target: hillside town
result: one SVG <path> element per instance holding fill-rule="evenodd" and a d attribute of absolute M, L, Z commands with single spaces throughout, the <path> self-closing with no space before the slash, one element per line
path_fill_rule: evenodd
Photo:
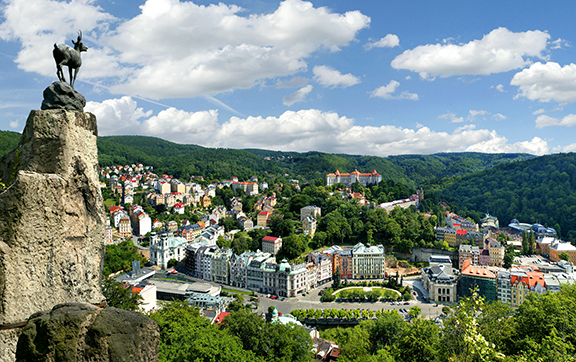
<path fill-rule="evenodd" d="M 305 252 L 289 261 L 281 252 L 286 246 L 282 235 L 274 235 L 270 227 L 271 220 L 278 215 L 277 205 L 285 200 L 278 200 L 276 195 L 282 188 L 281 183 L 272 187 L 254 177 L 242 182 L 237 178 L 216 182 L 207 182 L 200 176 L 185 182 L 168 175 L 155 175 L 152 167 L 140 164 L 102 168 L 101 172 L 102 190 L 117 203 L 108 207 L 109 221 L 106 231 L 106 244 L 113 245 L 125 240 L 132 240 L 148 260 L 147 268 L 134 261 L 131 273 L 118 274 L 115 278 L 143 297 L 142 310 L 154 310 L 162 300 L 180 299 L 201 309 L 210 320 L 216 323 L 227 313 L 227 306 L 235 300 L 222 293 L 223 288 L 234 288 L 251 292 L 255 301 L 262 297 L 278 298 L 277 304 L 291 299 L 306 300 L 318 290 L 319 294 L 336 284 L 390 280 L 402 273 L 402 284 L 409 285 L 414 292 L 409 294 L 407 304 L 443 306 L 477 293 L 487 301 L 501 301 L 516 309 L 530 293 L 558 292 L 562 284 L 576 283 L 573 265 L 576 261 L 576 247 L 557 238 L 555 230 L 538 224 L 526 224 L 514 220 L 506 227 L 500 227 L 498 218 L 487 214 L 480 225 L 447 210 L 443 212 L 442 226 L 435 226 L 434 236 L 441 249 L 413 248 L 410 254 L 386 250 L 382 244 L 364 243 L 333 245 Z M 341 186 L 331 194 L 358 205 L 391 213 L 396 209 L 418 209 L 425 193 L 421 189 L 408 198 L 377 203 L 366 200 L 363 194 L 350 189 L 355 184 L 366 186 L 380 183 L 383 177 L 375 171 L 365 174 L 355 171 L 348 174 L 337 171 L 326 175 L 326 186 Z M 295 218 L 298 234 L 313 238 L 322 215 L 322 207 L 307 205 L 300 208 Z M 230 244 L 237 234 L 260 230 L 257 249 L 236 254 Z M 228 207 L 212 202 L 225 187 L 231 189 Z M 256 197 L 253 207 L 247 213 L 240 195 Z M 405 257 L 413 276 L 397 265 L 400 257 Z M 379 298 L 379 308 L 391 307 L 390 299 Z M 430 318 L 441 316 L 440 309 L 428 309 Z M 232 228 L 223 226 L 226 219 L 234 221 Z M 299 189 L 298 180 L 290 180 L 295 189 Z M 285 318 L 293 318 L 289 311 L 283 310 Z M 157 275 L 165 275 L 174 278 L 168 281 Z M 198 220 L 192 221 L 183 217 L 192 215 Z M 323 352 L 323 356 L 329 356 L 331 350 Z M 318 339 L 314 328 L 309 329 Z"/>

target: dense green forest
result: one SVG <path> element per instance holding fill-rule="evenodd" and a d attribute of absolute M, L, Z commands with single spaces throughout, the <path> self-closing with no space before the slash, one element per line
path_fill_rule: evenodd
<path fill-rule="evenodd" d="M 411 321 L 407 322 L 395 310 L 382 312 L 379 318 L 362 321 L 359 326 L 352 328 L 329 329 L 324 333 L 324 337 L 337 342 L 341 348 L 340 361 L 396 361 L 400 362 L 437 361 L 504 361 L 575 361 L 576 315 L 571 305 L 576 301 L 576 287 L 565 285 L 560 293 L 530 293 L 522 305 L 514 312 L 510 306 L 500 302 L 488 303 L 478 297 L 462 298 L 439 326 L 430 320 L 419 317 L 419 307 L 413 307 L 410 311 Z"/>
<path fill-rule="evenodd" d="M 362 172 L 369 172 L 375 169 L 383 176 L 383 180 L 391 180 L 405 184 L 411 187 L 415 187 L 424 181 L 446 176 L 462 175 L 491 168 L 500 164 L 530 159 L 535 156 L 524 154 L 491 154 L 467 152 L 463 153 L 446 153 L 430 155 L 407 155 L 383 157 L 336 154 L 328 154 L 319 152 L 295 153 L 286 153 L 284 158 L 282 153 L 275 152 L 274 162 L 280 166 L 288 169 L 295 174 L 305 176 L 304 178 L 313 179 L 324 177 L 328 173 L 333 172 L 337 169 L 341 172 L 350 172 L 356 169 Z M 267 155 L 266 151 L 247 150 L 259 155 Z"/>
<path fill-rule="evenodd" d="M 426 205 L 430 206 L 441 200 L 449 202 L 460 215 L 472 217 L 479 222 L 485 211 L 498 217 L 501 225 L 508 225 L 513 218 L 528 223 L 540 223 L 546 226 L 555 228 L 558 233 L 571 242 L 576 242 L 576 153 L 568 153 L 543 156 L 523 162 L 500 165 L 489 170 L 473 174 L 440 179 L 425 183 L 424 187 L 427 191 Z"/>
<path fill-rule="evenodd" d="M 6 131 L 0 131 L 0 158 L 2 157 L 17 147 L 21 134 L 16 132 Z"/>
<path fill-rule="evenodd" d="M 288 173 L 289 178 L 295 178 L 305 182 L 325 177 L 326 173 L 333 172 L 337 169 L 343 172 L 350 172 L 356 169 L 362 172 L 369 172 L 375 169 L 382 175 L 384 180 L 391 180 L 414 187 L 426 180 L 469 173 L 484 170 L 500 164 L 529 159 L 535 157 L 527 154 L 499 154 L 465 153 L 426 155 L 410 155 L 386 157 L 345 155 L 316 152 L 298 153 L 248 149 L 244 150 L 206 148 L 194 145 L 180 145 L 152 137 L 134 136 L 111 136 L 98 138 L 99 157 L 101 165 L 122 164 L 140 162 L 153 166 L 160 172 L 168 173 L 185 180 L 191 175 L 201 175 L 209 179 L 228 179 L 234 175 L 244 180 L 253 175 L 278 174 Z"/>
<path fill-rule="evenodd" d="M 433 321 L 422 317 L 420 308 L 416 305 L 410 309 L 408 322 L 395 310 L 376 311 L 375 318 L 368 318 L 369 312 L 356 313 L 361 323 L 353 328 L 333 328 L 320 332 L 323 337 L 338 344 L 341 352 L 338 360 L 343 362 L 360 361 L 434 362 L 455 361 L 468 361 L 472 362 L 489 361 L 515 362 L 542 361 L 576 361 L 576 310 L 572 307 L 576 301 L 576 285 L 565 285 L 559 293 L 529 293 L 522 305 L 515 311 L 509 306 L 500 302 L 487 303 L 484 299 L 475 295 L 461 299 L 460 303 L 443 309 L 446 313 L 440 326 Z M 282 361 L 312 361 L 312 340 L 304 329 L 293 324 L 269 323 L 258 315 L 245 310 L 233 311 L 218 327 L 199 315 L 198 310 L 181 302 L 171 302 L 150 316 L 160 326 L 160 361 L 259 361 L 263 362 Z M 336 314 L 335 310 L 326 309 L 315 313 L 313 319 Z M 343 311 L 337 314 L 349 315 Z"/>

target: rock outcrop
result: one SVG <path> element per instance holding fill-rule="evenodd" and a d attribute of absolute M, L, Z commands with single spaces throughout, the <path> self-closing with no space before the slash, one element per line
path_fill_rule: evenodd
<path fill-rule="evenodd" d="M 160 334 L 158 324 L 140 314 L 115 308 L 100 309 L 88 304 L 76 303 L 67 303 L 55 306 L 52 310 L 40 312 L 31 316 L 22 333 L 19 340 L 16 354 L 16 361 L 27 362 L 31 361 L 40 362 L 48 361 L 71 362 L 106 362 L 149 362 L 158 361 L 158 351 Z"/>
<path fill-rule="evenodd" d="M 85 98 L 78 92 L 73 89 L 68 83 L 59 81 L 58 82 L 54 82 L 48 87 L 43 92 L 44 99 L 41 106 L 41 110 L 56 109 L 62 109 L 83 112 L 86 102 Z"/>
<path fill-rule="evenodd" d="M 0 192 L 0 326 L 25 321 L 34 313 L 52 308 L 57 304 L 68 302 L 101 303 L 105 299 L 101 293 L 101 272 L 103 263 L 105 216 L 102 197 L 99 186 L 97 152 L 97 124 L 94 114 L 58 109 L 39 111 L 31 111 L 17 149 L 0 160 L 0 177 L 9 188 Z M 0 330 L 0 361 L 12 361 L 15 354 L 18 330 Z"/>

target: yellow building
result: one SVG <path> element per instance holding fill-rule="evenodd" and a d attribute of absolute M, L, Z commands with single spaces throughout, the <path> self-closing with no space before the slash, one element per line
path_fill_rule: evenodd
<path fill-rule="evenodd" d="M 556 239 L 550 244 L 549 251 L 549 256 L 550 260 L 556 262 L 560 261 L 560 254 L 564 252 L 568 254 L 570 258 L 569 261 L 572 263 L 576 264 L 576 248 L 571 244 L 567 242 L 563 242 L 557 239 Z"/>

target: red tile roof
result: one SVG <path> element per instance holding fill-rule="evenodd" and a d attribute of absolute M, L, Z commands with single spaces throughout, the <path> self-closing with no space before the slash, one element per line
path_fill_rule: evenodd
<path fill-rule="evenodd" d="M 222 323 L 225 317 L 231 314 L 229 313 L 231 312 L 221 312 L 221 313 L 217 315 L 214 321 L 214 324 L 218 325 L 218 324 Z"/>

